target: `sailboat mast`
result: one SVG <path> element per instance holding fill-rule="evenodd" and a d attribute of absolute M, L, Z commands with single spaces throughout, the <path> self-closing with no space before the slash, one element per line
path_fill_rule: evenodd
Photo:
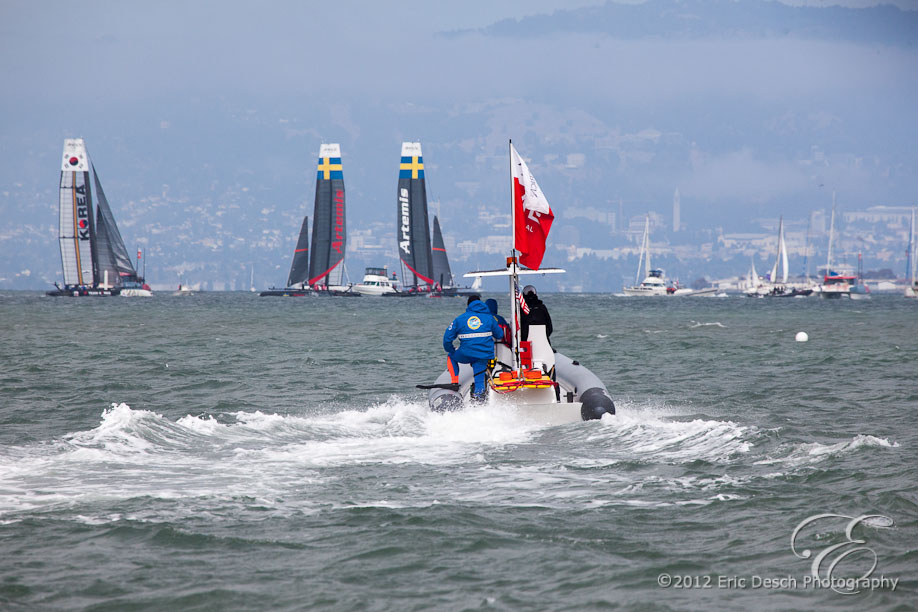
<path fill-rule="evenodd" d="M 906 279 L 911 281 L 912 285 L 914 285 L 915 276 L 914 271 L 915 262 L 913 260 L 914 249 L 915 245 L 914 240 L 915 210 L 913 207 L 912 211 L 908 245 L 906 255 Z"/>
<path fill-rule="evenodd" d="M 809 284 L 808 252 L 810 234 L 811 222 L 812 218 L 810 217 L 808 221 L 806 233 L 804 255 L 804 280 L 806 284 Z"/>
<path fill-rule="evenodd" d="M 770 275 L 770 280 L 773 284 L 777 282 L 777 274 L 779 266 L 779 262 L 781 257 L 781 240 L 782 232 L 783 216 L 779 218 L 779 229 L 776 252 L 776 256 L 774 265 Z"/>
<path fill-rule="evenodd" d="M 650 262 L 650 215 L 647 215 L 647 217 L 644 221 L 644 276 L 650 276 L 650 271 L 653 266 Z"/>
<path fill-rule="evenodd" d="M 826 272 L 825 276 L 831 275 L 832 247 L 834 231 L 834 222 L 836 206 L 836 202 L 835 191 L 833 191 L 833 198 L 832 211 L 830 219 L 830 228 L 828 246 L 827 259 Z"/>
<path fill-rule="evenodd" d="M 639 260 L 636 272 L 634 285 L 638 285 L 640 281 L 641 269 L 643 265 L 645 248 L 646 236 L 647 238 L 646 221 L 645 226 L 644 232 L 642 236 L 642 240 L 639 253 Z"/>
<path fill-rule="evenodd" d="M 782 283 L 786 283 L 788 279 L 789 274 L 788 255 L 785 236 L 783 228 L 783 219 L 782 219 L 780 240 L 781 242 L 781 251 L 783 271 L 782 274 Z"/>
<path fill-rule="evenodd" d="M 651 264 L 649 248 L 649 215 L 645 217 L 645 225 L 639 257 L 639 264 L 637 269 L 635 283 L 636 285 L 640 284 L 642 280 L 641 275 L 641 267 L 644 266 L 644 278 L 649 277 L 650 276 Z"/>
<path fill-rule="evenodd" d="M 915 215 L 915 210 L 913 207 L 912 212 L 912 219 L 911 228 L 912 226 L 911 236 L 912 236 L 910 241 L 912 246 L 911 257 L 911 275 L 912 287 L 914 288 L 916 284 L 916 276 L 917 278 L 916 269 L 917 268 L 915 259 L 918 254 L 918 244 L 916 244 L 914 237 Z"/>

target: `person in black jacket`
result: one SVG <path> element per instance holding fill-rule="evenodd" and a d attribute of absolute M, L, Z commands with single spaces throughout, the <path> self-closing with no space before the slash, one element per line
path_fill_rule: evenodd
<path fill-rule="evenodd" d="M 529 325 L 545 325 L 546 329 L 546 336 L 550 339 L 552 331 L 552 323 L 550 315 L 547 308 L 543 302 L 538 298 L 535 287 L 531 285 L 527 285 L 523 290 L 523 295 L 530 313 L 521 312 L 520 330 L 521 334 L 521 340 L 528 340 Z"/>

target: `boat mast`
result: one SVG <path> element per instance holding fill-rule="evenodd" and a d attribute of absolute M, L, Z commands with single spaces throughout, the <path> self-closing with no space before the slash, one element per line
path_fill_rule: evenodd
<path fill-rule="evenodd" d="M 912 210 L 908 245 L 906 255 L 906 279 L 911 281 L 911 285 L 914 286 L 915 276 L 915 262 L 913 261 L 913 257 L 915 246 L 914 239 L 915 209 L 913 207 Z"/>
<path fill-rule="evenodd" d="M 773 268 L 770 275 L 770 280 L 773 284 L 777 282 L 777 276 L 779 265 L 781 250 L 781 225 L 783 222 L 783 216 L 779 220 L 779 229 L 777 243 L 775 263 L 774 262 Z"/>
<path fill-rule="evenodd" d="M 510 191 L 511 217 L 511 254 L 507 261 L 510 268 L 510 281 L 511 319 L 512 347 L 513 359 L 512 370 L 518 371 L 520 379 L 523 375 L 519 368 L 520 328 L 519 324 L 520 316 L 520 304 L 516 294 L 518 286 L 517 259 L 517 252 L 515 246 L 516 229 L 515 212 L 515 191 L 513 166 L 512 139 L 508 139 L 508 156 L 510 168 L 511 187 Z"/>
<path fill-rule="evenodd" d="M 806 233 L 804 255 L 804 280 L 806 285 L 810 284 L 809 283 L 808 255 L 808 250 L 810 235 L 811 219 L 812 221 L 811 215 L 808 219 L 808 223 Z"/>
<path fill-rule="evenodd" d="M 832 211 L 830 219 L 830 228 L 828 246 L 826 271 L 825 276 L 828 277 L 831 273 L 832 248 L 834 229 L 834 222 L 836 206 L 836 202 L 835 191 L 833 191 L 833 198 Z"/>
<path fill-rule="evenodd" d="M 649 274 L 649 254 L 648 250 L 649 216 L 645 217 L 645 225 L 639 256 L 639 264 L 637 268 L 635 280 L 635 285 L 639 285 L 641 282 L 641 269 L 643 265 L 645 268 L 645 279 Z M 647 265 L 644 265 L 646 260 Z M 647 260 L 644 259 L 646 255 Z"/>
<path fill-rule="evenodd" d="M 650 275 L 652 267 L 651 260 L 651 255 L 649 241 L 649 213 L 645 220 L 645 228 L 644 245 L 645 253 L 644 257 L 645 271 L 645 277 Z"/>
<path fill-rule="evenodd" d="M 789 273 L 788 258 L 785 236 L 783 228 L 783 217 L 782 215 L 780 225 L 780 237 L 781 261 L 783 270 L 782 273 L 782 283 L 787 283 Z"/>

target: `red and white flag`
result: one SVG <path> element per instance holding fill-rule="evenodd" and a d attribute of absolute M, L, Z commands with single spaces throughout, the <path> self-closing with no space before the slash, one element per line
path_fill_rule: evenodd
<path fill-rule="evenodd" d="M 526 314 L 530 314 L 530 310 L 525 300 L 523 295 L 517 287 L 516 292 L 517 298 L 519 302 L 521 311 Z"/>
<path fill-rule="evenodd" d="M 539 269 L 545 250 L 547 237 L 554 218 L 548 202 L 535 179 L 531 174 L 526 164 L 511 143 L 510 147 L 512 172 L 515 220 L 514 237 L 514 248 L 520 252 L 520 263 L 531 269 Z"/>

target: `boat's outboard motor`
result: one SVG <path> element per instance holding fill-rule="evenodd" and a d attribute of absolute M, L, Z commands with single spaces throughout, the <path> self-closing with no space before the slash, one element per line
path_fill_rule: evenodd
<path fill-rule="evenodd" d="M 449 388 L 451 377 L 448 371 L 444 371 L 436 380 L 433 386 L 428 393 L 428 402 L 430 409 L 439 412 L 459 410 L 463 408 L 463 400 L 464 394 L 472 383 L 474 374 L 471 367 L 467 364 L 460 364 L 458 373 L 459 383 L 459 390 Z"/>
<path fill-rule="evenodd" d="M 615 415 L 615 409 L 613 401 L 609 398 L 605 389 L 600 387 L 594 387 L 580 393 L 580 400 L 582 404 L 581 413 L 583 420 L 588 420 L 601 419 L 602 415 L 607 413 L 611 415 Z"/>
<path fill-rule="evenodd" d="M 459 410 L 463 408 L 463 402 L 462 397 L 459 393 L 445 390 L 437 390 L 441 393 L 430 393 L 429 404 L 431 409 L 437 412 L 445 412 Z"/>

